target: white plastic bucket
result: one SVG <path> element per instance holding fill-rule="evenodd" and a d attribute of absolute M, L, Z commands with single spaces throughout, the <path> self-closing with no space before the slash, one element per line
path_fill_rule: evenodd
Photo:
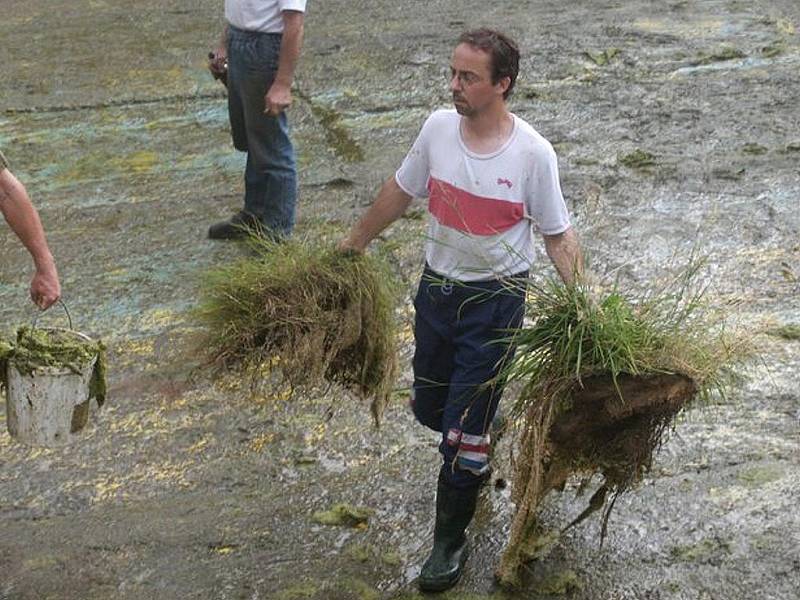
<path fill-rule="evenodd" d="M 85 425 L 88 419 L 90 383 L 97 355 L 75 372 L 67 368 L 47 367 L 38 367 L 30 374 L 21 373 L 13 364 L 13 359 L 8 363 L 6 399 L 7 405 L 6 417 L 9 434 L 20 442 L 38 446 L 56 446 L 70 443 Z M 74 330 L 43 328 L 52 331 L 66 332 L 90 343 L 91 338 Z"/>

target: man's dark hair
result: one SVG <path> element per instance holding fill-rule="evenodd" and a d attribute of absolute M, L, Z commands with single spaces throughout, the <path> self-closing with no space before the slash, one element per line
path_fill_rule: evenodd
<path fill-rule="evenodd" d="M 510 77 L 510 83 L 504 94 L 504 99 L 507 99 L 513 89 L 518 75 L 520 54 L 517 44 L 503 33 L 487 28 L 481 28 L 465 32 L 459 37 L 458 44 L 464 43 L 489 54 L 492 73 L 492 83 L 496 84 L 502 77 Z"/>

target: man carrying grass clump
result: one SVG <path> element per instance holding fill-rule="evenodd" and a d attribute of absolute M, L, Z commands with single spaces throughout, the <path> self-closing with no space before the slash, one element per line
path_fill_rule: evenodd
<path fill-rule="evenodd" d="M 468 552 L 465 531 L 473 516 L 478 492 L 489 473 L 490 428 L 503 390 L 496 377 L 514 349 L 499 340 L 509 338 L 508 329 L 521 327 L 524 308 L 524 283 L 534 258 L 532 225 L 543 235 L 547 253 L 566 284 L 583 272 L 580 249 L 560 189 L 556 156 L 550 144 L 527 123 L 509 111 L 506 103 L 518 74 L 519 52 L 515 43 L 501 33 L 484 28 L 462 34 L 452 55 L 450 84 L 455 110 L 437 110 L 428 119 L 397 173 L 386 181 L 372 205 L 341 244 L 341 248 L 362 252 L 373 238 L 405 212 L 414 197 L 428 197 L 429 218 L 426 263 L 416 298 L 414 377 L 411 406 L 418 421 L 443 435 L 440 450 L 444 458 L 438 481 L 434 548 L 421 570 L 419 585 L 425 591 L 446 590 L 458 581 Z"/>

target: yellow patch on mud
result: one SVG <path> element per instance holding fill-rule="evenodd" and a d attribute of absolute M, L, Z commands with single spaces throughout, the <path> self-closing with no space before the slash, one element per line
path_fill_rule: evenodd
<path fill-rule="evenodd" d="M 164 308 L 156 308 L 146 313 L 141 320 L 141 324 L 144 329 L 156 329 L 161 330 L 166 327 L 173 324 L 177 321 L 177 313 L 172 310 Z"/>
<path fill-rule="evenodd" d="M 27 459 L 34 460 L 39 459 L 39 458 L 52 456 L 56 453 L 55 450 L 50 449 L 46 448 L 33 448 L 30 452 Z"/>
<path fill-rule="evenodd" d="M 181 67 L 174 67 L 170 69 L 157 69 L 153 68 L 147 69 L 132 69 L 128 70 L 125 79 L 136 82 L 138 86 L 155 91 L 159 89 L 168 89 L 178 81 L 186 80 L 186 75 Z"/>
<path fill-rule="evenodd" d="M 124 172 L 130 172 L 138 174 L 152 172 L 154 168 L 158 163 L 159 157 L 156 152 L 146 150 L 133 153 L 121 158 L 116 158 L 111 161 L 115 167 Z"/>
<path fill-rule="evenodd" d="M 734 486 L 730 487 L 713 487 L 708 490 L 708 499 L 714 504 L 727 510 L 732 510 L 735 506 L 744 504 L 752 501 L 750 498 L 752 492 L 748 489 L 742 486 Z"/>
<path fill-rule="evenodd" d="M 324 440 L 328 428 L 326 423 L 323 422 L 316 425 L 306 434 L 305 439 L 306 443 L 310 445 L 314 445 L 320 443 Z"/>
<path fill-rule="evenodd" d="M 192 428 L 198 425 L 207 424 L 209 420 L 215 418 L 207 413 L 199 413 L 185 414 L 173 411 L 168 407 L 160 407 L 155 410 L 142 411 L 109 421 L 108 429 L 112 433 L 126 434 L 135 437 L 151 437 L 156 434 L 172 435 L 178 430 Z"/>
<path fill-rule="evenodd" d="M 161 411 L 146 414 L 136 413 L 117 418 L 109 422 L 108 427 L 108 432 L 114 434 L 123 433 L 135 436 L 157 433 L 168 433 L 172 431 L 173 427 L 167 420 L 163 418 Z"/>
<path fill-rule="evenodd" d="M 187 452 L 192 453 L 201 453 L 205 451 L 210 445 L 211 441 L 213 441 L 213 436 L 205 436 L 199 440 L 187 449 Z"/>
<path fill-rule="evenodd" d="M 162 463 L 146 463 L 140 464 L 123 476 L 115 477 L 108 477 L 94 482 L 94 496 L 92 500 L 93 504 L 118 500 L 140 495 L 142 488 L 136 488 L 144 485 L 144 489 L 149 491 L 155 483 L 162 483 L 171 488 L 179 487 L 186 488 L 191 487 L 185 476 L 186 471 L 193 463 L 189 461 L 175 462 L 167 461 Z"/>
<path fill-rule="evenodd" d="M 787 18 L 781 18 L 777 20 L 776 25 L 777 28 L 780 33 L 788 35 L 795 35 L 796 29 L 792 21 Z"/>
<path fill-rule="evenodd" d="M 59 565 L 60 561 L 58 557 L 45 555 L 46 556 L 38 556 L 26 559 L 22 562 L 24 569 L 32 571 L 53 567 Z"/>
<path fill-rule="evenodd" d="M 231 393 L 243 391 L 247 387 L 243 381 L 243 379 L 239 373 L 232 373 L 230 374 L 221 376 L 214 381 L 214 386 L 218 391 Z"/>
<path fill-rule="evenodd" d="M 115 499 L 119 497 L 119 490 L 123 487 L 121 482 L 113 480 L 107 480 L 103 481 L 100 481 L 95 484 L 95 491 L 94 502 L 102 501 L 106 501 L 111 499 Z"/>
<path fill-rule="evenodd" d="M 87 181 L 94 181 L 103 180 L 116 175 L 118 170 L 113 160 L 109 160 L 107 154 L 102 152 L 90 152 L 79 157 L 77 160 L 64 170 L 59 169 L 60 171 L 56 177 L 56 181 L 60 184 L 66 184 Z"/>
<path fill-rule="evenodd" d="M 123 355 L 144 356 L 153 355 L 155 339 L 137 339 L 125 340 L 117 343 L 115 349 L 118 354 Z"/>
<path fill-rule="evenodd" d="M 633 25 L 638 29 L 654 33 L 661 33 L 675 35 L 681 37 L 702 37 L 707 35 L 720 34 L 726 22 L 720 19 L 703 19 L 682 23 L 675 20 L 659 19 L 645 18 L 647 19 L 638 19 L 634 21 Z"/>
<path fill-rule="evenodd" d="M 250 441 L 248 445 L 249 450 L 256 452 L 260 452 L 269 445 L 275 440 L 276 434 L 272 432 L 268 432 L 260 435 Z"/>

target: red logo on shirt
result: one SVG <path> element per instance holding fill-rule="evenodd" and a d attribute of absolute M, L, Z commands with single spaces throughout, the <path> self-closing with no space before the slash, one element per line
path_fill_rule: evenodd
<path fill-rule="evenodd" d="M 510 190 L 512 187 L 512 183 L 510 180 L 502 178 L 498 178 L 497 180 L 497 184 L 500 185 L 506 185 Z"/>
<path fill-rule="evenodd" d="M 429 199 L 429 211 L 440 224 L 461 231 L 480 236 L 493 235 L 507 231 L 524 219 L 524 204 L 514 199 L 509 200 L 475 195 L 431 176 L 428 181 Z"/>

